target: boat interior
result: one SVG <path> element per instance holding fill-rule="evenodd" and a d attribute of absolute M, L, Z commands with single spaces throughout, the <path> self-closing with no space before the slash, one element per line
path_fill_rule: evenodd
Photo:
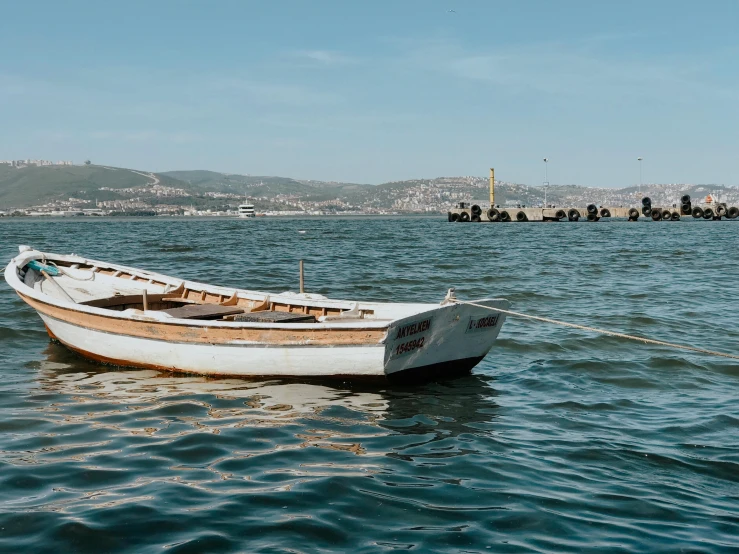
<path fill-rule="evenodd" d="M 45 294 L 61 300 L 70 300 L 81 305 L 166 319 L 171 318 L 196 320 L 279 323 L 311 323 L 329 321 L 395 319 L 398 315 L 389 313 L 377 318 L 376 310 L 380 305 L 361 305 L 357 303 L 329 299 L 319 295 L 288 293 L 274 295 L 185 282 L 143 271 L 113 266 L 98 266 L 91 263 L 76 263 L 59 259 L 45 260 L 27 263 L 18 274 L 25 284 Z"/>

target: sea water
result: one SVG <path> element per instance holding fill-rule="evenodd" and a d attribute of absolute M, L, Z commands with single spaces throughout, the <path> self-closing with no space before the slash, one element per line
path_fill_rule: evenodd
<path fill-rule="evenodd" d="M 469 377 L 410 388 L 345 382 L 218 379 L 107 367 L 90 362 L 49 341 L 39 317 L 4 284 L 0 296 L 0 552 L 365 552 L 401 550 L 420 552 L 726 552 L 739 550 L 739 364 L 735 361 L 628 341 L 509 317 L 493 350 Z M 439 302 L 451 286 L 460 298 L 505 297 L 517 311 L 738 354 L 739 350 L 739 222 L 633 222 L 494 224 L 452 224 L 438 218 L 262 218 L 257 220 L 161 218 L 0 219 L 0 253 L 5 262 L 17 253 L 17 244 L 117 262 L 199 281 L 276 292 L 298 289 L 298 261 L 305 260 L 306 291 L 349 299 Z"/>

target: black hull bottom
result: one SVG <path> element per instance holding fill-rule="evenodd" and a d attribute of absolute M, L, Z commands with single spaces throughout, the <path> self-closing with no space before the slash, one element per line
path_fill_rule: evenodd
<path fill-rule="evenodd" d="M 412 384 L 460 377 L 469 374 L 474 367 L 485 357 L 481 356 L 439 363 L 417 367 L 393 373 L 386 376 L 387 380 L 392 383 L 405 384 Z"/>

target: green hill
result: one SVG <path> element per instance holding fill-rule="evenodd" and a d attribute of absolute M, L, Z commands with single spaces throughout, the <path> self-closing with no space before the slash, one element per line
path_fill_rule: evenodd
<path fill-rule="evenodd" d="M 23 207 L 41 204 L 54 200 L 72 197 L 78 198 L 107 200 L 121 197 L 114 191 L 101 191 L 100 188 L 121 189 L 139 187 L 154 183 L 154 179 L 147 173 L 133 170 L 92 165 L 76 166 L 50 166 L 14 168 L 7 165 L 0 165 L 0 208 Z M 156 175 L 161 185 L 189 189 L 191 185 L 168 176 Z"/>
<path fill-rule="evenodd" d="M 168 172 L 155 174 L 138 170 L 94 165 L 25 167 L 20 169 L 3 164 L 0 168 L 0 211 L 47 204 L 47 210 L 74 207 L 78 209 L 93 207 L 95 199 L 105 203 L 104 207 L 129 210 L 162 205 L 183 209 L 190 206 L 214 210 L 233 209 L 246 197 L 265 210 L 294 209 L 319 210 L 336 205 L 338 211 L 359 208 L 367 210 L 422 211 L 434 210 L 444 212 L 452 205 L 461 201 L 485 201 L 488 197 L 488 181 L 485 177 L 466 176 L 416 179 L 373 185 L 293 179 L 288 177 L 240 175 L 201 170 Z M 590 202 L 607 205 L 630 205 L 638 196 L 636 188 L 611 189 L 552 184 L 546 191 L 548 202 L 563 205 L 583 206 Z M 650 196 L 656 205 L 670 205 L 686 192 L 696 199 L 703 198 L 709 193 L 719 193 L 724 201 L 739 203 L 739 189 L 717 185 L 645 185 L 640 191 Z M 531 205 L 542 204 L 545 192 L 544 188 L 500 182 L 496 186 L 496 202 Z M 69 202 L 70 197 L 83 200 Z"/>
<path fill-rule="evenodd" d="M 200 187 L 209 187 L 212 185 L 217 185 L 229 182 L 228 175 L 223 173 L 205 170 L 185 170 L 181 171 L 173 171 L 163 172 L 162 175 Z M 206 190 L 213 190 L 209 188 Z"/>
<path fill-rule="evenodd" d="M 201 192 L 207 191 L 232 193 L 239 194 L 247 192 L 251 195 L 261 195 L 265 191 L 269 194 L 301 194 L 309 188 L 299 181 L 289 178 L 270 176 L 256 176 L 221 173 L 203 170 L 191 170 L 187 171 L 175 171 L 165 172 L 160 174 L 189 184 Z"/>
<path fill-rule="evenodd" d="M 206 193 L 227 193 L 265 199 L 271 199 L 277 196 L 293 196 L 312 201 L 320 201 L 353 196 L 374 186 L 320 181 L 303 181 L 277 176 L 254 176 L 222 173 L 204 170 L 174 171 L 154 174 L 138 170 L 95 165 L 69 166 L 32 166 L 17 168 L 2 164 L 0 168 L 0 209 L 19 208 L 42 205 L 57 200 L 77 198 L 89 201 L 98 200 L 102 201 L 128 199 L 135 197 L 155 198 L 144 191 L 123 191 L 155 184 L 183 189 L 194 197 L 187 202 L 199 205 L 213 203 L 205 198 Z"/>
<path fill-rule="evenodd" d="M 254 197 L 269 197 L 280 194 L 287 195 L 299 195 L 306 198 L 333 198 L 354 193 L 373 185 L 362 185 L 349 183 L 302 180 L 276 176 L 258 176 L 222 173 L 203 170 L 191 170 L 189 171 L 170 171 L 160 174 L 188 183 L 202 192 L 208 191 L 227 192 L 238 194 L 247 194 Z"/>

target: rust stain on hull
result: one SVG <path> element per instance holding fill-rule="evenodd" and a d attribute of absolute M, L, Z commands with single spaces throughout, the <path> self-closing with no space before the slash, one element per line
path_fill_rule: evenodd
<path fill-rule="evenodd" d="M 51 340 L 57 341 L 61 342 L 59 340 L 47 325 L 44 322 L 44 326 Z"/>

